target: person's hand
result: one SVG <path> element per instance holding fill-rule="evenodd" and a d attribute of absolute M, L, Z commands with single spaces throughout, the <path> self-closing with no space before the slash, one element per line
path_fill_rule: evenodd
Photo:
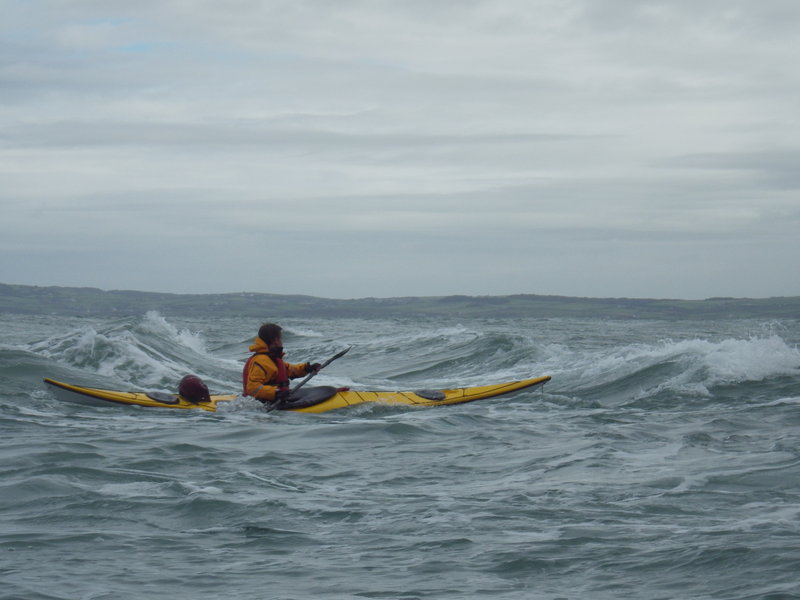
<path fill-rule="evenodd" d="M 308 363 L 306 366 L 306 372 L 309 373 L 317 373 L 321 369 L 322 365 L 318 363 Z"/>
<path fill-rule="evenodd" d="M 290 400 L 291 396 L 291 389 L 280 389 L 276 391 L 275 400 L 276 403 L 284 403 Z"/>

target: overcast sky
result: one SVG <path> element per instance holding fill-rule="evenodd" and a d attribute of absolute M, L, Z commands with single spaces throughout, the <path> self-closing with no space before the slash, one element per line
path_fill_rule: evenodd
<path fill-rule="evenodd" d="M 522 293 L 604 297 L 696 298 L 800 295 L 800 4 L 795 0 L 192 0 L 0 1 L 0 282 L 190 293 L 233 292 L 299 293 L 334 298 Z"/>

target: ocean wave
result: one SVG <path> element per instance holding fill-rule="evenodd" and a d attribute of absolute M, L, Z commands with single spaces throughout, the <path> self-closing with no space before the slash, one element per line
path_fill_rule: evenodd
<path fill-rule="evenodd" d="M 560 343 L 548 347 L 551 357 L 543 363 L 551 366 L 554 378 L 561 381 L 559 387 L 573 383 L 573 393 L 584 397 L 588 395 L 621 396 L 631 399 L 647 398 L 669 393 L 681 395 L 709 397 L 719 387 L 800 375 L 800 351 L 776 334 L 761 337 L 729 338 L 720 340 L 690 339 L 677 341 L 665 340 L 650 344 L 636 343 L 602 351 L 574 352 Z"/>
<path fill-rule="evenodd" d="M 24 350 L 54 364 L 91 374 L 95 380 L 142 388 L 173 389 L 184 374 L 201 372 L 209 385 L 217 384 L 220 389 L 228 390 L 237 368 L 237 361 L 218 357 L 208 352 L 204 336 L 200 333 L 176 326 L 155 311 L 150 311 L 140 318 L 131 318 L 113 322 L 90 323 L 27 345 Z"/>

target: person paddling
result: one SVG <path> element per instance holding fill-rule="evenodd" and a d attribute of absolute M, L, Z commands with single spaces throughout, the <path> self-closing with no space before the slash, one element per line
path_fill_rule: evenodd
<path fill-rule="evenodd" d="M 282 337 L 282 329 L 279 325 L 272 323 L 265 323 L 259 329 L 258 336 L 249 349 L 253 354 L 246 362 L 243 369 L 243 395 L 253 397 L 265 404 L 271 404 L 284 401 L 290 395 L 289 380 L 319 371 L 322 365 L 315 363 L 290 364 L 283 361 L 284 352 Z"/>

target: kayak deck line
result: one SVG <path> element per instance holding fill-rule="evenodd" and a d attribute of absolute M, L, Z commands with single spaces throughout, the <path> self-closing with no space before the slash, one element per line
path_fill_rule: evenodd
<path fill-rule="evenodd" d="M 369 403 L 415 406 L 433 406 L 466 403 L 486 398 L 496 397 L 547 383 L 552 377 L 545 376 L 535 378 L 489 385 L 442 390 L 390 391 L 337 390 L 331 387 L 331 393 L 311 402 L 290 403 L 277 409 L 296 412 L 319 413 Z M 44 383 L 48 384 L 59 400 L 96 406 L 115 404 L 150 407 L 188 409 L 199 409 L 211 412 L 216 411 L 219 403 L 228 402 L 241 397 L 237 394 L 212 394 L 209 401 L 193 403 L 178 395 L 165 392 L 127 392 L 79 386 L 62 382 L 49 378 L 44 378 Z M 305 388 L 301 393 L 308 393 L 321 388 Z"/>

